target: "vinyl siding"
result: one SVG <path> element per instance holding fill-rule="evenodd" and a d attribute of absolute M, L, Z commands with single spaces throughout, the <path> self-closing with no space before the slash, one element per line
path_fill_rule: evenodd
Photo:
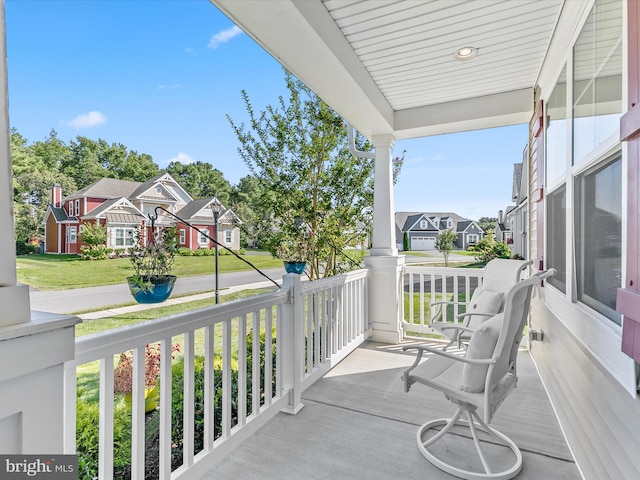
<path fill-rule="evenodd" d="M 545 335 L 542 342 L 532 342 L 531 352 L 563 429 L 585 479 L 627 479 L 640 478 L 640 456 L 637 449 L 640 444 L 640 400 L 633 398 L 584 346 L 544 304 L 538 297 L 532 303 L 532 326 L 543 330 Z"/>

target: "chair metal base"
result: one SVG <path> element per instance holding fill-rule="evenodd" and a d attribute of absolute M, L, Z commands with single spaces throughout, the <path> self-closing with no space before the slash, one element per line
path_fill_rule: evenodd
<path fill-rule="evenodd" d="M 469 480 L 491 479 L 506 480 L 513 478 L 519 473 L 522 467 L 522 454 L 516 444 L 504 434 L 488 426 L 478 415 L 474 410 L 470 410 L 460 407 L 451 419 L 444 418 L 433 420 L 422 425 L 417 431 L 417 446 L 422 455 L 432 464 L 442 470 L 457 477 Z M 455 426 L 469 427 L 479 457 L 486 473 L 468 471 L 456 467 L 438 458 L 427 449 L 442 437 Z M 493 472 L 489 465 L 481 448 L 480 441 L 477 434 L 477 430 L 484 431 L 499 445 L 509 448 L 515 457 L 515 464 L 508 469 L 500 472 Z M 428 430 L 441 426 L 443 427 L 440 431 L 428 440 L 422 440 Z M 464 415 L 467 419 L 460 419 Z"/>

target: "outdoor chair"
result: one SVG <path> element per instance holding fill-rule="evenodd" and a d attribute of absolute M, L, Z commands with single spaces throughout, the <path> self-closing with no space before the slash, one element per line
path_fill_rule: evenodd
<path fill-rule="evenodd" d="M 417 446 L 422 455 L 431 463 L 442 470 L 458 477 L 471 480 L 492 478 L 497 479 L 509 479 L 518 474 L 522 466 L 522 455 L 516 444 L 504 434 L 488 426 L 498 408 L 517 383 L 516 365 L 518 349 L 528 314 L 533 287 L 556 273 L 555 269 L 539 273 L 512 286 L 506 297 L 504 310 L 483 323 L 473 332 L 467 350 L 463 356 L 424 346 L 405 346 L 403 350 L 417 350 L 417 357 L 413 365 L 403 373 L 402 378 L 406 393 L 414 383 L 420 383 L 442 392 L 446 398 L 458 407 L 452 418 L 443 418 L 430 421 L 422 425 L 417 431 Z M 479 457 L 479 461 L 466 454 L 464 449 L 451 443 L 470 438 L 459 434 L 461 427 L 469 430 Z M 509 465 L 505 449 L 511 450 L 515 459 L 513 466 L 504 468 L 505 463 Z M 490 450 L 493 468 L 489 463 L 481 445 Z M 435 354 L 421 363 L 424 352 Z M 480 462 L 485 472 L 474 471 L 468 466 L 474 463 L 474 470 L 480 470 Z M 496 472 L 494 461 L 500 463 Z M 427 439 L 429 430 L 434 434 Z M 477 411 L 482 411 L 482 418 Z"/>
<path fill-rule="evenodd" d="M 473 331 L 482 323 L 496 314 L 502 312 L 506 293 L 521 279 L 521 274 L 527 266 L 531 265 L 532 261 L 504 259 L 493 259 L 486 264 L 484 271 L 482 283 L 475 289 L 469 302 L 441 301 L 431 303 L 431 307 L 436 307 L 429 322 L 429 326 L 434 330 L 449 338 L 450 342 L 445 346 L 444 350 L 454 344 L 459 348 L 463 348 L 469 340 Z M 435 321 L 439 318 L 444 319 L 444 311 L 448 305 L 465 306 L 465 312 L 456 316 L 458 321 L 454 323 L 443 321 Z"/>

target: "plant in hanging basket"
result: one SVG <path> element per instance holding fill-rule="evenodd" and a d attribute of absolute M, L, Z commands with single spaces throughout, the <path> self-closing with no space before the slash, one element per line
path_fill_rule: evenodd
<path fill-rule="evenodd" d="M 130 249 L 130 259 L 135 274 L 127 278 L 132 295 L 140 303 L 156 303 L 164 301 L 171 294 L 176 278 L 171 272 L 175 259 L 175 255 L 179 242 L 176 226 L 160 228 L 156 231 L 150 233 L 148 241 L 145 242 L 145 227 L 139 226 L 135 233 L 135 242 L 134 247 Z"/>

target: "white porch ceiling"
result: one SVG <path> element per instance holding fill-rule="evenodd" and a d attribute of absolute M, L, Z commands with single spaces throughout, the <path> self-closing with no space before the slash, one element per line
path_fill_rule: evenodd
<path fill-rule="evenodd" d="M 214 4 L 361 132 L 367 136 L 391 133 L 398 139 L 521 123 L 529 120 L 533 107 L 533 89 L 557 23 L 564 0 L 221 0 L 211 0 Z M 478 56 L 466 61 L 455 60 L 454 53 L 462 47 L 478 48 Z"/>

